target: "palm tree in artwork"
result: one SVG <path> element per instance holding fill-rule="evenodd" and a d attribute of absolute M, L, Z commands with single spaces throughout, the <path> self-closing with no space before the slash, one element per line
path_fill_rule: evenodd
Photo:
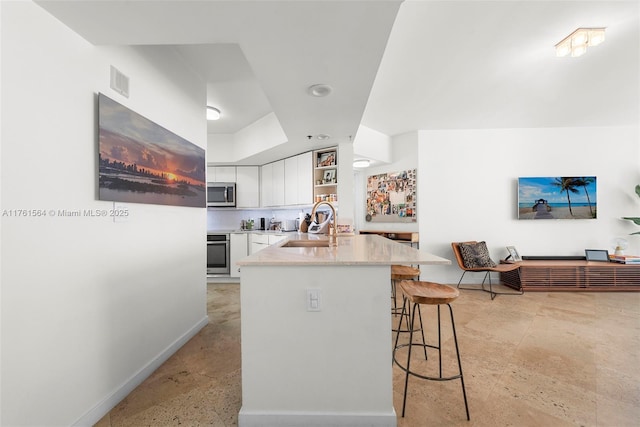
<path fill-rule="evenodd" d="M 594 215 L 590 198 L 587 188 L 587 186 L 595 182 L 595 178 L 593 177 L 580 177 L 575 180 L 575 185 L 583 187 L 584 191 L 586 195 L 590 211 L 591 216 L 594 217 Z"/>
<path fill-rule="evenodd" d="M 570 214 L 573 216 L 570 197 L 570 193 L 579 193 L 576 187 L 579 185 L 576 182 L 576 178 L 572 177 L 561 177 L 559 178 L 555 178 L 551 184 L 559 188 L 561 193 L 566 192 L 569 210 Z"/>

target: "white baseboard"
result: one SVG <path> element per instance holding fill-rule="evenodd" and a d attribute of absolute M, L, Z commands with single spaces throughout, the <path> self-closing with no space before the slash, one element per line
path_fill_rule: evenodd
<path fill-rule="evenodd" d="M 204 316 L 203 318 L 154 358 L 97 405 L 89 410 L 72 425 L 77 426 L 93 426 L 158 368 L 203 328 L 209 321 L 208 316 Z"/>
<path fill-rule="evenodd" d="M 308 427 L 365 427 L 397 427 L 397 417 L 394 409 L 389 412 L 383 413 L 339 413 L 271 412 L 245 411 L 241 408 L 238 419 L 238 423 L 239 427 L 295 427 L 303 426 Z"/>

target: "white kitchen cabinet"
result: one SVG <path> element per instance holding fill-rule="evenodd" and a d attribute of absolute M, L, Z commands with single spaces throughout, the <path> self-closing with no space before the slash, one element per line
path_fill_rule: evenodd
<path fill-rule="evenodd" d="M 261 206 L 267 207 L 269 206 L 273 206 L 273 186 L 272 182 L 273 168 L 273 163 L 269 163 L 261 166 Z"/>
<path fill-rule="evenodd" d="M 237 186 L 236 191 L 237 195 L 237 199 L 236 203 L 238 208 L 256 208 L 260 207 L 260 191 L 259 168 L 258 166 L 238 166 L 236 169 L 236 178 Z"/>
<path fill-rule="evenodd" d="M 255 253 L 269 246 L 269 236 L 265 234 L 255 233 L 250 233 L 249 236 L 250 246 L 251 250 L 251 254 Z"/>
<path fill-rule="evenodd" d="M 249 233 L 249 237 L 251 252 L 251 254 L 255 253 L 287 237 L 283 234 L 271 234 L 253 233 Z"/>
<path fill-rule="evenodd" d="M 313 199 L 313 152 L 308 152 L 297 156 L 298 164 L 298 187 L 297 192 L 298 196 L 298 200 L 297 204 L 312 204 L 314 200 Z"/>
<path fill-rule="evenodd" d="M 240 277 L 240 268 L 237 264 L 237 261 L 245 257 L 249 254 L 248 249 L 248 233 L 230 233 L 230 277 Z"/>
<path fill-rule="evenodd" d="M 272 179 L 273 191 L 273 206 L 281 206 L 285 205 L 285 176 L 284 159 L 273 163 L 273 175 Z"/>
<path fill-rule="evenodd" d="M 272 235 L 268 235 L 269 246 L 270 245 L 272 245 L 286 238 L 286 236 L 282 234 L 270 234 Z"/>
<path fill-rule="evenodd" d="M 207 182 L 229 182 L 236 183 L 236 166 L 207 166 Z"/>
<path fill-rule="evenodd" d="M 262 165 L 261 172 L 261 189 L 262 207 L 283 206 L 284 204 L 284 181 L 285 177 L 284 170 L 284 160 L 274 162 Z"/>
<path fill-rule="evenodd" d="M 312 153 L 308 152 L 300 155 L 285 159 L 284 199 L 284 204 L 289 206 L 294 205 L 309 204 L 313 203 L 313 180 Z"/>
<path fill-rule="evenodd" d="M 285 166 L 284 171 L 284 203 L 287 205 L 294 205 L 298 204 L 298 188 L 299 184 L 298 177 L 298 160 L 297 156 L 285 158 L 284 163 Z"/>

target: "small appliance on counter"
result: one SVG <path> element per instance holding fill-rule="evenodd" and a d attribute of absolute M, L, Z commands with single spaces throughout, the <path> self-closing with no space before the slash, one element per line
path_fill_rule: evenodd
<path fill-rule="evenodd" d="M 316 211 L 316 217 L 311 223 L 308 227 L 307 233 L 322 234 L 329 234 L 329 226 L 332 219 L 332 211 Z"/>
<path fill-rule="evenodd" d="M 297 231 L 298 229 L 297 222 L 299 221 L 295 220 L 283 220 L 281 226 L 281 230 L 284 231 Z"/>
<path fill-rule="evenodd" d="M 271 220 L 269 228 L 269 230 L 277 231 L 281 231 L 282 229 L 282 222 L 280 221 Z"/>

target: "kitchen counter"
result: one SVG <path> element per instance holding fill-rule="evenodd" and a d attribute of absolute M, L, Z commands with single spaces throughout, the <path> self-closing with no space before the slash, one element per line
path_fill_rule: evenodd
<path fill-rule="evenodd" d="M 366 234 L 368 235 L 342 236 L 338 235 L 337 241 L 338 245 L 332 248 L 322 247 L 282 247 L 288 241 L 283 241 L 269 247 L 238 262 L 239 266 L 260 265 L 380 265 L 403 264 L 436 264 L 447 265 L 451 263 L 449 260 L 403 245 L 380 236 Z M 319 235 L 304 233 L 296 233 L 287 240 L 329 239 L 326 235 Z"/>
<path fill-rule="evenodd" d="M 207 234 L 220 234 L 243 233 L 251 233 L 278 234 L 282 234 L 299 233 L 296 231 L 273 230 L 251 229 L 217 229 L 213 230 L 207 230 Z"/>
<path fill-rule="evenodd" d="M 396 415 L 393 406 L 390 264 L 421 264 L 423 273 L 440 265 L 450 264 L 449 260 L 432 255 L 376 235 L 338 236 L 338 247 L 283 247 L 288 240 L 302 240 L 327 239 L 327 236 L 300 233 L 240 260 L 242 379 L 242 406 L 238 418 L 240 427 L 255 426 L 396 426 Z"/>

